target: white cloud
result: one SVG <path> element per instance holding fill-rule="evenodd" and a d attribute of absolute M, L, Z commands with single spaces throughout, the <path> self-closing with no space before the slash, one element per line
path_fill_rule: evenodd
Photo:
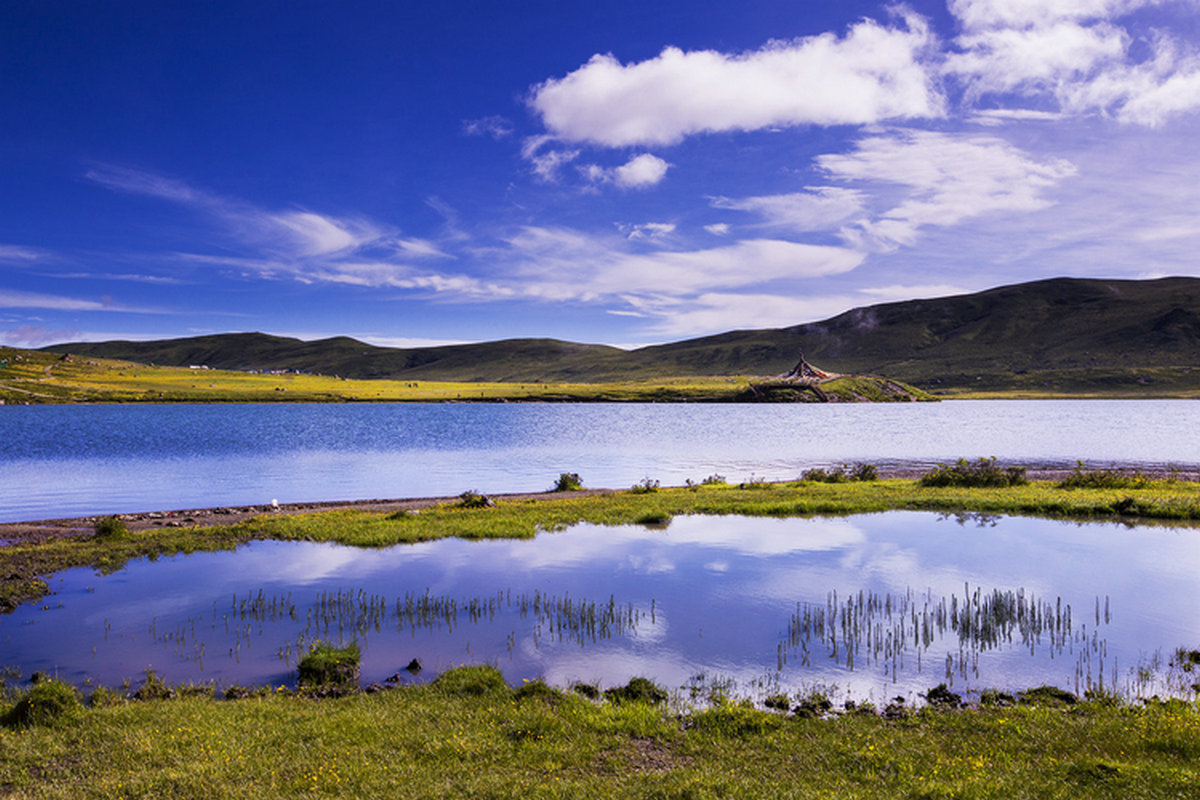
<path fill-rule="evenodd" d="M 514 259 L 514 276 L 520 291 L 550 300 L 632 297 L 653 294 L 676 297 L 715 289 L 752 286 L 780 279 L 811 278 L 848 272 L 860 264 L 864 255 L 846 248 L 822 246 L 767 239 L 743 240 L 723 247 L 686 251 L 662 250 L 644 253 L 631 252 L 624 239 L 612 241 L 566 229 L 526 227 L 508 240 L 508 257 Z"/>
<path fill-rule="evenodd" d="M 664 177 L 670 165 L 666 161 L 651 154 L 641 154 L 614 170 L 614 182 L 619 186 L 627 188 L 645 188 L 659 183 Z"/>
<path fill-rule="evenodd" d="M 844 38 L 829 34 L 783 42 L 772 42 L 757 51 L 742 54 L 664 49 L 655 59 L 624 65 L 611 55 L 596 55 L 576 71 L 534 87 L 529 102 L 552 134 L 563 140 L 617 147 L 645 144 L 674 144 L 686 136 L 706 132 L 755 130 L 780 126 L 862 124 L 888 120 L 940 117 L 944 105 L 920 56 L 935 41 L 923 17 L 906 11 L 902 27 L 887 27 L 868 19 L 852 26 Z"/>
<path fill-rule="evenodd" d="M 856 190 L 834 187 L 807 187 L 804 192 L 733 199 L 724 197 L 710 198 L 711 205 L 717 208 L 753 212 L 762 215 L 768 223 L 803 232 L 826 230 L 861 212 L 865 206 L 862 193 Z"/>
<path fill-rule="evenodd" d="M 1059 91 L 1060 100 L 1066 109 L 1078 112 L 1096 110 L 1115 116 L 1119 121 L 1154 127 L 1161 125 L 1171 116 L 1200 109 L 1200 54 L 1183 55 L 1178 44 L 1163 36 L 1156 41 L 1154 57 L 1136 65 L 1121 64 L 1113 66 L 1088 81 L 1061 87 Z"/>
<path fill-rule="evenodd" d="M 1002 92 L 1039 84 L 1054 89 L 1066 82 L 1079 80 L 1100 64 L 1123 57 L 1128 47 L 1128 36 L 1124 30 L 1108 24 L 1099 24 L 1087 27 L 1071 22 L 1060 22 L 1050 26 L 1025 29 L 988 30 L 958 38 L 956 43 L 964 52 L 949 54 L 945 64 L 946 73 L 961 75 L 975 93 Z"/>
<path fill-rule="evenodd" d="M 704 226 L 704 230 L 709 233 L 716 236 L 725 236 L 729 234 L 731 228 L 728 223 L 716 223 Z"/>
<path fill-rule="evenodd" d="M 625 164 L 614 168 L 607 168 L 596 165 L 587 165 L 579 168 L 584 178 L 593 183 L 613 183 L 622 188 L 644 189 L 661 182 L 670 166 L 668 162 L 651 154 L 642 154 L 633 158 Z"/>
<path fill-rule="evenodd" d="M 953 41 L 958 50 L 946 56 L 942 71 L 962 80 L 972 100 L 988 93 L 1007 101 L 1006 93 L 1057 104 L 1062 111 L 1074 114 L 1101 114 L 1125 123 L 1155 127 L 1180 114 L 1200 111 L 1200 52 L 1163 29 L 1135 29 L 1129 14 L 1141 8 L 1164 4 L 1163 0 L 1065 0 L 1053 3 L 1032 0 L 959 0 L 950 3 L 951 10 L 960 20 L 965 32 Z"/>
<path fill-rule="evenodd" d="M 531 164 L 534 175 L 544 182 L 549 183 L 557 182 L 561 168 L 578 158 L 581 153 L 577 150 L 555 149 L 543 150 L 548 145 L 553 145 L 556 141 L 553 136 L 543 135 L 527 138 L 522 146 L 521 154 L 523 158 Z"/>
<path fill-rule="evenodd" d="M 1006 141 L 990 136 L 957 136 L 933 132 L 904 131 L 861 139 L 850 154 L 818 156 L 817 165 L 833 178 L 872 183 L 897 184 L 907 189 L 907 196 L 895 207 L 847 225 L 841 232 L 848 242 L 858 247 L 887 250 L 914 243 L 920 229 L 926 225 L 948 226 L 979 215 L 998 212 L 1026 212 L 1042 209 L 1051 204 L 1043 193 L 1077 171 L 1073 165 L 1057 158 L 1039 163 Z"/>

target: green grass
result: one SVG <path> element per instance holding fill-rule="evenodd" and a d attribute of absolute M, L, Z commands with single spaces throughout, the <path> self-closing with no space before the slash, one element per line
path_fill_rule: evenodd
<path fill-rule="evenodd" d="M 664 519 L 690 514 L 790 517 L 912 510 L 1102 519 L 1200 521 L 1200 483 L 1158 480 L 1142 488 L 1061 488 L 1047 481 L 1009 487 L 922 487 L 917 481 L 898 479 L 837 483 L 799 482 L 788 484 L 749 483 L 742 487 L 716 483 L 645 490 L 655 482 L 647 478 L 637 489 L 582 497 L 562 497 L 552 493 L 526 500 L 497 500 L 494 507 L 466 508 L 458 500 L 414 513 L 392 514 L 354 510 L 296 514 L 269 514 L 236 525 L 136 530 L 120 538 L 78 537 L 0 547 L 0 609 L 10 609 L 22 600 L 40 597 L 47 589 L 42 577 L 70 567 L 90 566 L 104 573 L 120 569 L 130 558 L 233 548 L 251 540 L 320 541 L 363 547 L 380 547 L 451 537 L 467 539 L 525 538 L 584 522 L 606 525 L 633 524 L 646 519 Z"/>
<path fill-rule="evenodd" d="M 787 715 L 727 702 L 702 711 L 635 701 L 594 701 L 547 687 L 522 691 L 479 678 L 489 669 L 475 667 L 466 680 L 451 673 L 433 684 L 320 700 L 276 692 L 231 702 L 193 696 L 142 702 L 117 701 L 78 712 L 65 724 L 0 727 L 0 795 L 17 798 L 311 798 L 328 797 L 595 798 L 1004 798 L 1193 798 L 1200 779 L 1200 714 L 1194 704 L 1035 706 L 959 711 L 926 710 L 893 720 L 853 712 L 830 719 Z"/>

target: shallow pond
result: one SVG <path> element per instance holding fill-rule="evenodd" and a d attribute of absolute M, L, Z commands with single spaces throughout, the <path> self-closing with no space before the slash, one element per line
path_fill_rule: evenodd
<path fill-rule="evenodd" d="M 1078 458 L 1095 465 L 1117 462 L 1148 467 L 1170 464 L 1200 469 L 1200 401 L 1011 400 L 849 405 L 675 404 L 301 404 L 50 406 L 0 406 L 0 521 L 265 503 L 456 495 L 464 491 L 513 492 L 547 490 L 561 472 L 578 472 L 591 487 L 625 488 L 647 477 L 675 485 L 717 473 L 739 482 L 753 475 L 774 480 L 795 480 L 806 468 L 855 461 L 928 465 L 965 456 L 1071 467 Z"/>
<path fill-rule="evenodd" d="M 561 686 L 577 680 L 609 686 L 642 674 L 674 689 L 698 682 L 724 684 L 744 696 L 825 686 L 864 700 L 914 694 L 944 681 L 959 691 L 987 688 L 1017 689 L 1047 683 L 1077 691 L 1101 684 L 1131 693 L 1163 690 L 1136 668 L 1165 663 L 1176 647 L 1199 645 L 1200 529 L 892 512 L 839 518 L 785 519 L 681 516 L 662 528 L 581 526 L 529 540 L 474 542 L 447 540 L 372 551 L 310 543 L 256 542 L 237 551 L 137 561 L 110 576 L 74 569 L 50 580 L 55 594 L 0 618 L 0 653 L 26 674 L 39 669 L 71 681 L 116 685 L 151 668 L 171 682 L 213 681 L 219 684 L 292 684 L 298 654 L 313 640 L 358 641 L 363 650 L 363 683 L 401 673 L 404 681 L 427 679 L 445 668 L 465 663 L 495 662 L 511 682 L 540 677 Z M 426 667 L 415 677 L 401 669 L 415 657 Z"/>

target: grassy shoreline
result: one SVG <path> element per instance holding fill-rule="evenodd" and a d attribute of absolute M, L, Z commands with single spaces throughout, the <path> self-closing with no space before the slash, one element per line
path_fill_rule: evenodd
<path fill-rule="evenodd" d="M 247 690 L 236 700 L 216 700 L 211 686 L 155 687 L 126 696 L 101 691 L 87 708 L 74 703 L 46 722 L 14 723 L 20 693 L 0 691 L 0 796 L 23 798 L 155 797 L 202 798 L 353 797 L 642 798 L 802 797 L 807 798 L 1169 798 L 1194 796 L 1200 783 L 1200 708 L 1195 701 L 1124 701 L 1104 693 L 1078 703 L 1039 689 L 992 705 L 828 709 L 812 703 L 816 696 L 787 698 L 778 711 L 713 694 L 705 706 L 597 697 L 531 683 L 508 688 L 493 667 L 451 670 L 433 682 L 325 697 L 268 687 Z M 1063 488 L 1050 480 L 999 488 L 928 487 L 915 480 L 896 478 L 878 481 L 723 484 L 497 498 L 494 506 L 469 507 L 457 498 L 420 509 L 349 509 L 267 514 L 225 525 L 127 530 L 115 524 L 91 536 L 55 537 L 0 547 L 0 597 L 10 602 L 37 594 L 40 576 L 75 565 L 116 571 L 131 557 L 232 548 L 256 539 L 329 541 L 358 547 L 381 547 L 440 538 L 525 538 L 581 522 L 629 524 L 688 514 L 737 514 L 781 517 L 881 512 L 894 509 L 1048 516 L 1136 523 L 1200 521 L 1200 483 L 1149 479 L 1121 488 Z"/>
<path fill-rule="evenodd" d="M 1057 482 L 1037 481 L 1017 487 L 925 487 L 917 480 L 895 478 L 877 481 L 832 483 L 815 482 L 722 484 L 613 492 L 523 495 L 499 499 L 493 507 L 469 508 L 456 499 L 418 509 L 414 503 L 298 513 L 266 513 L 233 523 L 185 527 L 156 527 L 143 520 L 140 528 L 111 534 L 52 535 L 0 545 L 0 612 L 12 610 L 18 603 L 42 597 L 48 590 L 43 577 L 70 567 L 91 567 L 103 572 L 119 570 L 130 558 L 231 549 L 252 540 L 319 541 L 361 547 L 383 547 L 450 537 L 468 539 L 525 538 L 584 522 L 614 526 L 689 514 L 790 517 L 868 513 L 898 510 L 1020 515 L 1137 522 L 1160 521 L 1183 523 L 1200 520 L 1200 482 L 1146 479 L 1135 488 L 1061 488 Z"/>
<path fill-rule="evenodd" d="M 1200 779 L 1200 709 L 1182 701 L 1123 704 L 1104 698 L 1067 705 L 1033 693 L 1021 705 L 952 710 L 934 706 L 882 715 L 857 709 L 819 715 L 769 711 L 721 698 L 704 709 L 641 701 L 593 700 L 533 683 L 514 690 L 494 680 L 495 669 L 473 667 L 450 671 L 431 684 L 321 699 L 272 690 L 229 702 L 187 691 L 172 699 L 129 700 L 109 696 L 92 708 L 71 708 L 48 723 L 0 727 L 0 795 L 24 798 L 148 797 L 203 798 L 333 797 L 648 798 L 798 797 L 811 798 L 1193 798 Z"/>

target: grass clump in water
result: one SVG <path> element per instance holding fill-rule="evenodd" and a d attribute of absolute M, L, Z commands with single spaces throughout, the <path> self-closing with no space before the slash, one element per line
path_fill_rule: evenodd
<path fill-rule="evenodd" d="M 359 678 L 359 667 L 361 652 L 356 642 L 339 648 L 325 642 L 316 641 L 300 661 L 298 667 L 298 683 L 304 689 L 333 688 L 345 689 L 357 687 Z"/>
<path fill-rule="evenodd" d="M 996 458 L 981 458 L 973 463 L 961 458 L 952 466 L 939 465 L 922 476 L 918 482 L 922 487 L 1007 487 L 1027 485 L 1026 468 L 1018 466 L 1005 467 L 998 464 Z"/>

